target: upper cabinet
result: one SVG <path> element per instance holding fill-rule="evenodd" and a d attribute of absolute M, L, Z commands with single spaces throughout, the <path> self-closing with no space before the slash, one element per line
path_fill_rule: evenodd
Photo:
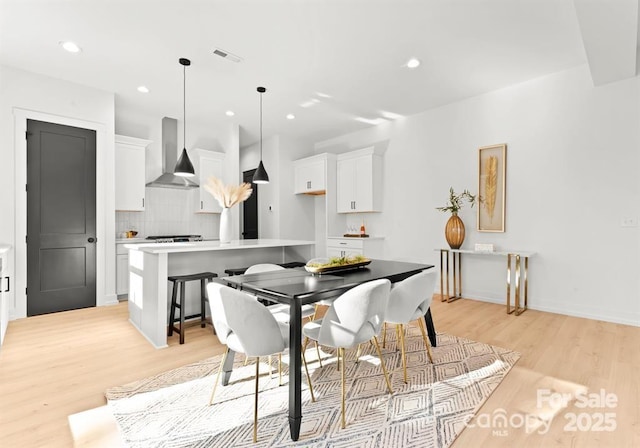
<path fill-rule="evenodd" d="M 208 178 L 213 176 L 224 181 L 223 174 L 223 170 L 225 154 L 218 152 L 201 149 L 193 149 L 188 151 L 196 173 L 196 180 L 200 186 L 197 190 L 195 207 L 196 213 L 222 213 L 222 208 L 216 200 L 204 187 L 207 183 Z"/>
<path fill-rule="evenodd" d="M 326 174 L 327 154 L 320 154 L 318 155 L 297 160 L 293 162 L 294 168 L 294 194 L 305 194 L 320 195 L 326 193 Z"/>
<path fill-rule="evenodd" d="M 372 147 L 337 155 L 337 213 L 380 212 L 382 208 L 382 157 L 376 153 Z"/>
<path fill-rule="evenodd" d="M 121 211 L 144 211 L 145 207 L 145 149 L 152 142 L 148 140 L 119 135 L 115 135 L 115 209 Z"/>

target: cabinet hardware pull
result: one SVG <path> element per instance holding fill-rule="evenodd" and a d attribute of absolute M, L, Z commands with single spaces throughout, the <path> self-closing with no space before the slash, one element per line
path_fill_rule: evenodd
<path fill-rule="evenodd" d="M 203 202 L 201 199 L 200 203 L 201 201 L 201 205 L 200 209 L 202 210 L 203 208 Z"/>
<path fill-rule="evenodd" d="M 145 198 L 142 198 L 142 206 L 144 209 L 145 203 Z"/>
<path fill-rule="evenodd" d="M 9 292 L 10 290 L 10 277 L 8 276 L 4 277 L 7 279 L 7 288 L 3 291 L 5 292 Z"/>

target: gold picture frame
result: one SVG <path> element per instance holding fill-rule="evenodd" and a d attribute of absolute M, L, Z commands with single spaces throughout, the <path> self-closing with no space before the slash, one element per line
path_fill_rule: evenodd
<path fill-rule="evenodd" d="M 478 193 L 480 197 L 480 203 L 477 209 L 477 230 L 480 232 L 505 232 L 506 179 L 506 144 L 497 144 L 478 148 Z"/>

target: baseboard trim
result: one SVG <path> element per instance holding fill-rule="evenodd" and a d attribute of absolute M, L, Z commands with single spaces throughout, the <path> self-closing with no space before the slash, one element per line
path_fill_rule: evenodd
<path fill-rule="evenodd" d="M 545 312 L 575 317 L 626 325 L 640 327 L 640 314 L 636 313 L 628 313 L 624 316 L 620 316 L 613 314 L 608 310 L 582 311 L 568 310 L 564 308 L 554 306 L 533 304 L 529 303 L 528 309 Z M 464 298 L 472 300 L 497 304 L 502 305 L 506 307 L 506 300 L 487 297 L 480 294 L 475 294 L 471 293 L 470 295 L 465 294 Z"/>

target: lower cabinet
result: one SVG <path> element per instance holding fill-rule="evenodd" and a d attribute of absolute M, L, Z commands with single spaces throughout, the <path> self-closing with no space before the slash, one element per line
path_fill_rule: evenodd
<path fill-rule="evenodd" d="M 128 294 L 129 290 L 129 286 L 128 263 L 129 257 L 127 253 L 123 255 L 116 255 L 116 294 L 119 295 Z"/>
<path fill-rule="evenodd" d="M 372 238 L 333 238 L 331 237 L 327 239 L 327 257 L 345 257 L 358 255 L 362 255 L 369 258 L 383 258 L 383 239 L 378 237 Z"/>

